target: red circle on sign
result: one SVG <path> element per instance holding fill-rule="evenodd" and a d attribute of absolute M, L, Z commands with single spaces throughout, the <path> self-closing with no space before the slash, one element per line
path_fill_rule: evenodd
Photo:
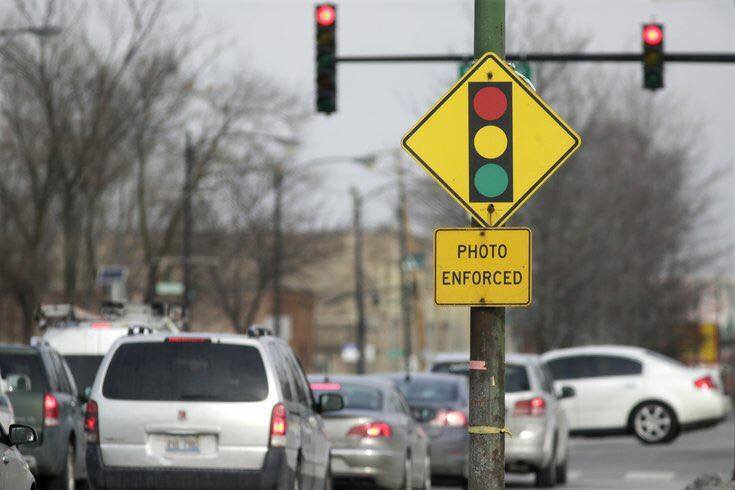
<path fill-rule="evenodd" d="M 473 101 L 473 107 L 476 114 L 484 120 L 491 121 L 498 119 L 504 114 L 507 108 L 507 100 L 505 95 L 501 90 L 496 87 L 489 86 L 481 89 L 475 94 Z"/>

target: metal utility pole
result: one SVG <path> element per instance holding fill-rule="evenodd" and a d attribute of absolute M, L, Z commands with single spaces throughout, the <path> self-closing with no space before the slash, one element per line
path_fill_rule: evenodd
<path fill-rule="evenodd" d="M 404 171 L 401 162 L 400 157 L 396 156 L 396 163 L 399 197 L 398 215 L 399 225 L 399 257 L 400 285 L 402 322 L 404 338 L 404 372 L 410 373 L 410 362 L 412 351 L 411 310 L 411 296 L 407 282 L 406 260 L 409 254 L 408 245 L 408 223 L 407 200 Z"/>
<path fill-rule="evenodd" d="M 183 193 L 183 247 L 182 254 L 184 291 L 182 301 L 182 305 L 184 316 L 183 328 L 186 332 L 190 329 L 191 315 L 191 254 L 192 220 L 191 206 L 192 198 L 192 177 L 194 161 L 194 148 L 190 133 L 187 131 L 185 135 L 185 149 L 184 153 L 185 167 L 185 171 Z"/>
<path fill-rule="evenodd" d="M 365 359 L 366 327 L 364 289 L 363 234 L 361 214 L 362 214 L 362 199 L 358 191 L 353 187 L 351 191 L 353 202 L 353 222 L 354 244 L 355 305 L 357 314 L 356 339 L 358 354 L 356 369 L 356 374 L 365 374 L 366 370 Z"/>
<path fill-rule="evenodd" d="M 283 188 L 283 169 L 280 164 L 275 166 L 273 179 L 274 193 L 273 230 L 274 237 L 273 250 L 273 319 L 274 333 L 277 337 L 281 335 L 280 321 L 281 311 L 281 272 L 282 250 L 282 222 Z"/>
<path fill-rule="evenodd" d="M 505 375 L 505 327 L 504 323 L 505 309 L 497 307 L 471 307 L 470 324 L 470 401 L 469 414 L 470 450 L 469 473 L 469 490 L 504 489 L 505 443 L 505 393 L 504 381 Z M 502 57 L 505 52 L 505 0 L 474 0 L 474 54 L 478 60 L 485 52 L 492 51 Z M 473 227 L 482 226 L 473 220 Z"/>

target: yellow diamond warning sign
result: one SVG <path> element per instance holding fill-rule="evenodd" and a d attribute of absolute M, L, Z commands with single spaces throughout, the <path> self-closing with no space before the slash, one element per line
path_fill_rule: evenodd
<path fill-rule="evenodd" d="M 467 229 L 436 229 L 434 243 L 435 269 L 435 302 L 439 305 L 503 306 L 528 306 L 531 302 L 531 230 L 526 228 L 498 228 L 492 229 L 471 228 Z"/>
<path fill-rule="evenodd" d="M 576 150 L 580 144 L 580 138 L 568 124 L 563 121 L 513 69 L 493 53 L 487 53 L 470 68 L 467 72 L 404 137 L 403 146 L 445 190 L 484 226 L 502 226 Z"/>

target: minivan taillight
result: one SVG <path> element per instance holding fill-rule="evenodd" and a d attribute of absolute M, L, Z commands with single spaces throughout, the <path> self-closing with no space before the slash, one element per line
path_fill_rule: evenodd
<path fill-rule="evenodd" d="M 388 438 L 392 436 L 392 430 L 391 426 L 383 422 L 369 422 L 352 427 L 347 433 L 348 436 L 357 436 L 363 438 L 379 438 L 384 437 Z"/>
<path fill-rule="evenodd" d="M 43 400 L 43 422 L 45 427 L 55 427 L 60 425 L 59 414 L 59 406 L 57 398 L 52 393 L 45 393 Z"/>
<path fill-rule="evenodd" d="M 430 423 L 431 426 L 440 427 L 466 427 L 468 423 L 467 417 L 464 412 L 457 410 L 445 410 L 443 409 L 438 411 L 434 419 Z"/>
<path fill-rule="evenodd" d="M 280 402 L 273 407 L 272 412 L 270 428 L 270 447 L 285 447 L 286 443 L 287 429 L 287 414 L 285 406 Z"/>
<path fill-rule="evenodd" d="M 718 389 L 714 381 L 711 376 L 707 375 L 694 380 L 695 387 L 699 389 Z"/>
<path fill-rule="evenodd" d="M 99 443 L 99 412 L 98 405 L 94 400 L 90 400 L 86 403 L 86 407 L 84 423 L 84 429 L 86 436 L 87 443 Z"/>
<path fill-rule="evenodd" d="M 545 414 L 546 406 L 544 398 L 540 397 L 533 397 L 535 398 L 524 400 L 520 400 L 515 403 L 514 410 L 514 415 L 519 416 L 540 416 Z"/>

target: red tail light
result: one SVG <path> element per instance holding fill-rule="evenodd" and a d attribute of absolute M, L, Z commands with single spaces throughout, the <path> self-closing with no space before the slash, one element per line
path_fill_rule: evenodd
<path fill-rule="evenodd" d="M 430 423 L 431 426 L 442 427 L 466 427 L 468 423 L 467 417 L 464 412 L 457 410 L 442 410 L 444 409 L 438 411 L 434 419 Z"/>
<path fill-rule="evenodd" d="M 211 339 L 204 337 L 193 337 L 176 336 L 172 337 L 168 337 L 164 340 L 169 343 L 211 343 Z"/>
<path fill-rule="evenodd" d="M 89 400 L 86 405 L 84 424 L 84 429 L 86 436 L 87 443 L 99 443 L 99 417 L 98 404 L 93 400 Z"/>
<path fill-rule="evenodd" d="M 521 416 L 540 416 L 545 414 L 546 406 L 545 400 L 541 397 L 536 397 L 526 400 L 520 400 L 515 403 L 514 410 L 514 415 Z"/>
<path fill-rule="evenodd" d="M 322 383 L 314 382 L 316 383 L 311 383 L 310 387 L 314 391 L 341 391 L 341 384 L 337 383 L 326 382 Z"/>
<path fill-rule="evenodd" d="M 711 376 L 707 375 L 694 380 L 695 387 L 699 389 L 717 389 L 717 386 Z"/>
<path fill-rule="evenodd" d="M 43 405 L 44 427 L 55 427 L 60 425 L 59 414 L 59 406 L 58 401 L 55 396 L 49 393 L 45 393 L 43 400 Z"/>
<path fill-rule="evenodd" d="M 278 403 L 273 407 L 272 412 L 270 430 L 270 447 L 283 447 L 286 445 L 287 425 L 287 413 L 285 407 L 282 403 Z"/>
<path fill-rule="evenodd" d="M 366 423 L 352 427 L 347 433 L 348 436 L 357 436 L 363 438 L 376 438 L 385 437 L 387 438 L 392 437 L 392 428 L 387 423 L 381 422 L 369 422 L 371 423 Z"/>

